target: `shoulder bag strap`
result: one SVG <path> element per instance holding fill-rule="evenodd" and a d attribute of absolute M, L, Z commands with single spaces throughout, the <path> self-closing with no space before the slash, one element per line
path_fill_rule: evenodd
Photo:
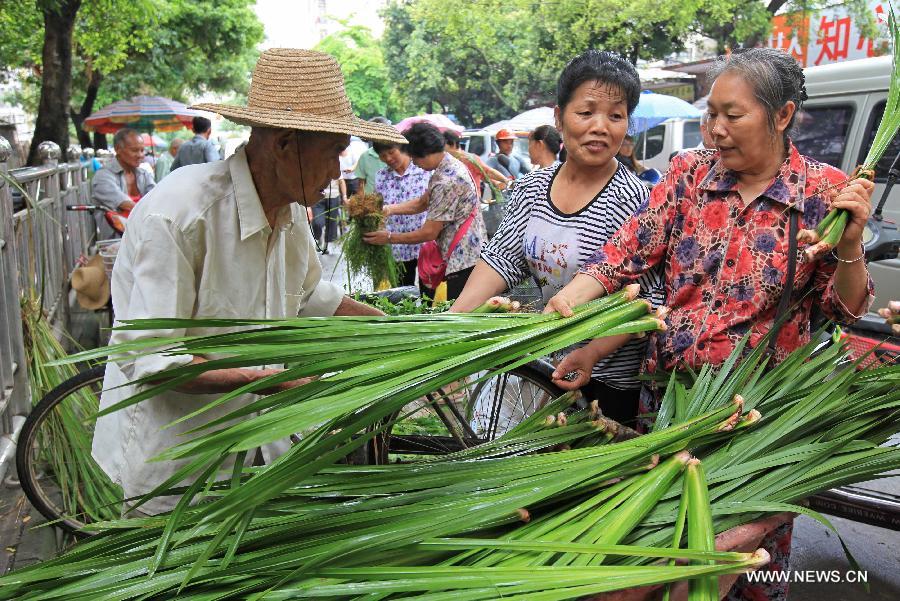
<path fill-rule="evenodd" d="M 772 329 L 769 336 L 767 353 L 771 354 L 775 353 L 778 332 L 782 326 L 791 302 L 795 282 L 797 258 L 797 237 L 799 230 L 799 211 L 791 207 L 789 222 L 789 238 L 787 271 L 784 289 L 777 308 Z"/>
<path fill-rule="evenodd" d="M 448 261 L 450 257 L 460 242 L 462 238 L 466 233 L 475 217 L 476 213 L 480 207 L 480 202 L 476 202 L 474 209 L 467 219 L 459 229 L 450 244 L 447 255 L 443 260 Z"/>

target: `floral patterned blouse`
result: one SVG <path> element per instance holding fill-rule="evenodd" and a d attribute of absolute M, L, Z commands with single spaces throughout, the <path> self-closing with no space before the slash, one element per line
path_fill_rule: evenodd
<path fill-rule="evenodd" d="M 385 205 L 397 204 L 421 197 L 426 191 L 431 174 L 411 162 L 402 175 L 388 167 L 380 168 L 375 177 L 375 191 L 383 196 Z M 426 220 L 426 213 L 411 215 L 390 215 L 386 221 L 384 228 L 388 231 L 397 233 L 410 232 L 420 229 Z M 391 248 L 394 259 L 398 261 L 408 261 L 417 259 L 421 244 L 393 244 Z"/>
<path fill-rule="evenodd" d="M 474 266 L 480 255 L 482 245 L 487 239 L 486 231 L 480 208 L 480 199 L 476 192 L 473 181 L 465 165 L 446 151 L 444 157 L 432 173 L 429 185 L 430 197 L 427 211 L 429 220 L 446 222 L 436 241 L 443 256 L 446 257 L 451 243 L 459 229 L 474 212 L 474 218 L 457 246 L 449 258 L 446 272 L 448 275 Z"/>
<path fill-rule="evenodd" d="M 654 372 L 658 363 L 668 371 L 683 363 L 696 368 L 706 363 L 721 364 L 748 331 L 754 347 L 771 328 L 786 279 L 789 212 L 791 206 L 800 211 L 800 229 L 815 228 L 827 211 L 826 189 L 847 179 L 841 171 L 801 155 L 791 143 L 788 156 L 766 190 L 754 201 L 745 202 L 737 190 L 736 174 L 720 165 L 718 151 L 704 150 L 683 153 L 674 158 L 663 182 L 653 189 L 649 199 L 622 228 L 581 268 L 612 292 L 662 261 L 665 267 L 666 304 L 672 309 L 666 320 L 668 332 L 655 334 L 644 371 Z M 816 304 L 828 318 L 847 323 L 859 318 L 844 306 L 834 287 L 835 260 L 830 256 L 810 262 L 800 260 L 803 248 L 798 248 L 796 279 L 791 304 L 795 309 L 777 335 L 776 362 L 810 339 L 810 312 Z M 869 277 L 869 298 L 861 312 L 865 313 L 873 299 L 874 287 Z"/>

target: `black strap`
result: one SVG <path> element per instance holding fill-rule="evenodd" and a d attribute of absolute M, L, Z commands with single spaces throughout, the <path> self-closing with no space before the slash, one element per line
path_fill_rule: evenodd
<path fill-rule="evenodd" d="M 777 336 L 784 322 L 791 303 L 791 299 L 794 289 L 797 260 L 797 236 L 799 232 L 799 211 L 792 208 L 790 212 L 788 238 L 788 258 L 786 279 L 782 295 L 779 302 L 769 336 L 767 353 L 774 354 L 776 347 Z"/>

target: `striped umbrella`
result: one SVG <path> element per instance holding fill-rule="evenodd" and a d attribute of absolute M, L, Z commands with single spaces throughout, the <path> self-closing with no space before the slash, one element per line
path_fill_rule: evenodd
<path fill-rule="evenodd" d="M 103 108 L 86 118 L 83 124 L 84 130 L 107 134 L 114 133 L 125 126 L 141 130 L 151 131 L 174 131 L 190 126 L 194 116 L 204 116 L 204 113 L 190 109 L 182 103 L 164 97 L 140 95 L 127 100 L 118 101 Z"/>

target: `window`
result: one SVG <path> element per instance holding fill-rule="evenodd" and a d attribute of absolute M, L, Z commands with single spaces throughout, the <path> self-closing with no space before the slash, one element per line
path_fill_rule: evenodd
<path fill-rule="evenodd" d="M 797 115 L 792 140 L 800 153 L 832 166 L 841 168 L 846 147 L 848 135 L 854 111 L 853 107 L 849 105 L 836 106 L 832 105 L 821 105 L 804 108 Z"/>
<path fill-rule="evenodd" d="M 661 153 L 664 145 L 665 131 L 665 125 L 658 125 L 634 137 L 635 149 L 634 155 L 638 160 L 642 160 L 653 157 Z"/>
<path fill-rule="evenodd" d="M 463 139 L 467 141 L 467 145 L 466 150 L 471 153 L 479 156 L 483 155 L 485 151 L 484 144 L 484 137 L 480 136 L 472 136 Z"/>
<path fill-rule="evenodd" d="M 874 136 L 883 116 L 886 101 L 881 101 L 875 106 L 870 114 L 863 139 L 864 141 L 857 163 L 862 164 L 874 140 Z M 876 169 L 876 181 L 881 182 L 886 181 L 888 170 L 900 151 L 900 137 L 895 137 L 891 142 L 881 159 L 878 163 Z"/>
<path fill-rule="evenodd" d="M 682 149 L 688 149 L 701 147 L 703 142 L 699 120 L 688 120 L 683 123 L 683 132 Z"/>

